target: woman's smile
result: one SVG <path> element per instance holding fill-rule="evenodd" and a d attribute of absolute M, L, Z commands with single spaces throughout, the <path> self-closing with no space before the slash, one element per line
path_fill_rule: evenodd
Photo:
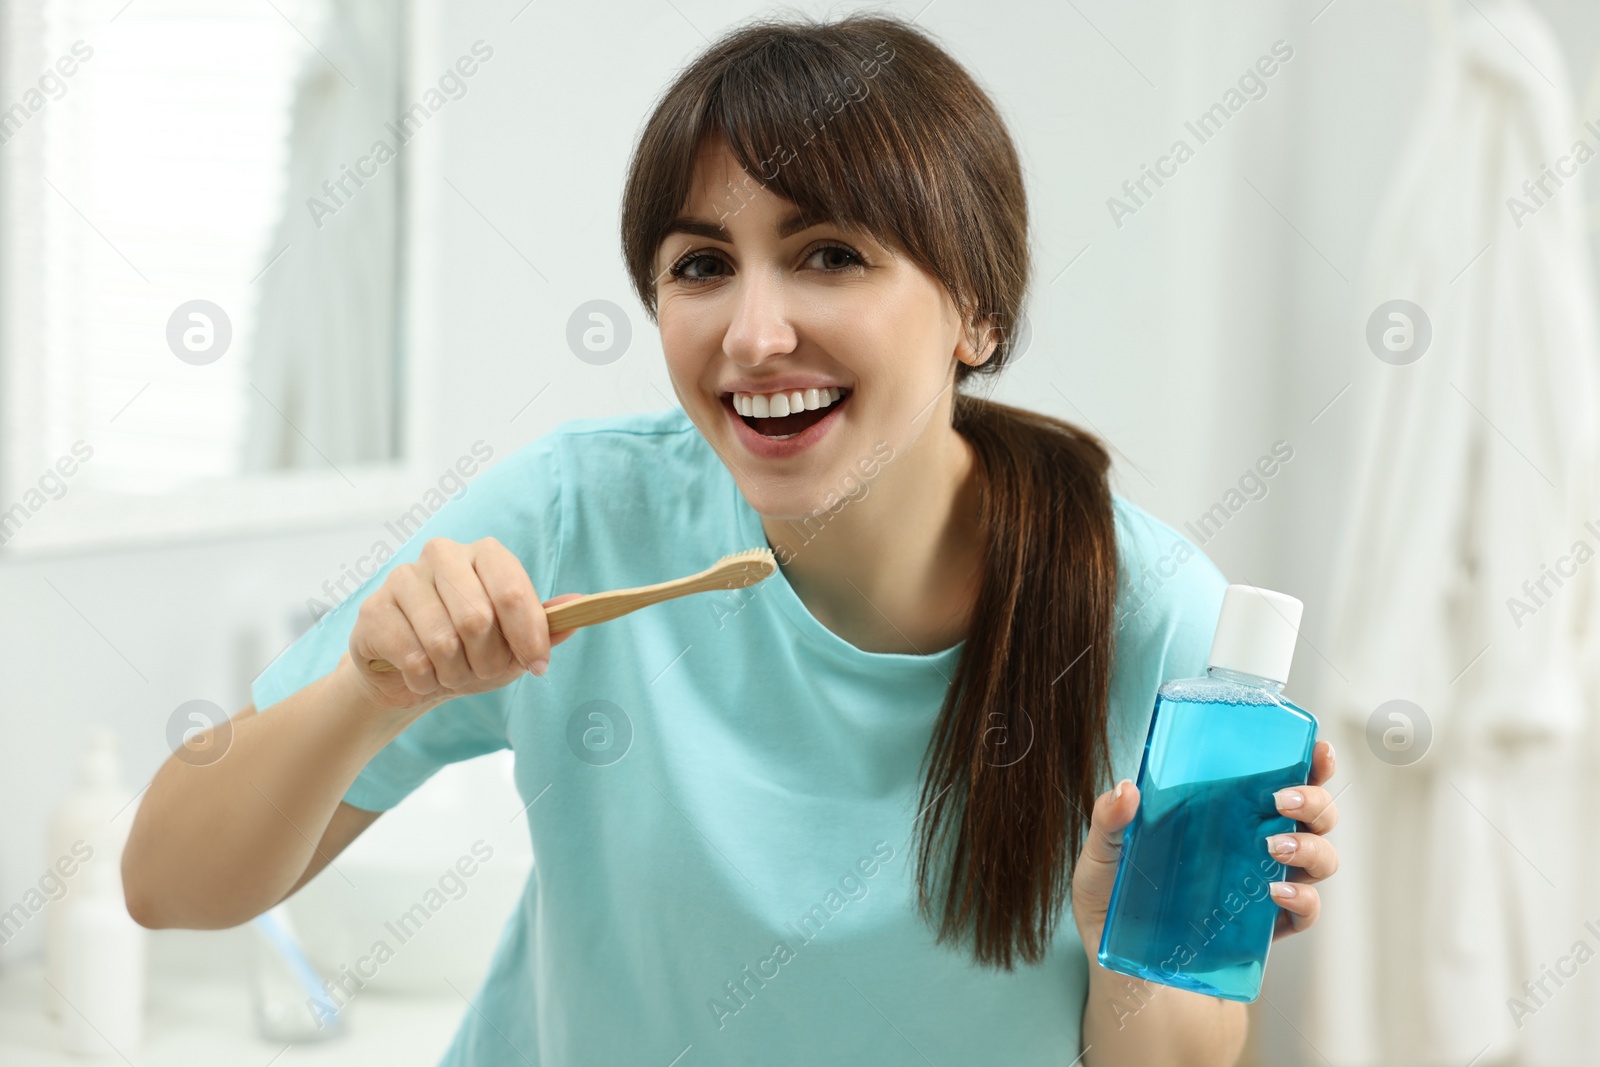
<path fill-rule="evenodd" d="M 784 459 L 796 455 L 820 442 L 840 420 L 851 394 L 834 387 L 826 391 L 814 389 L 770 393 L 729 393 L 724 395 L 721 402 L 732 423 L 735 436 L 747 451 L 760 458 L 772 460 Z"/>

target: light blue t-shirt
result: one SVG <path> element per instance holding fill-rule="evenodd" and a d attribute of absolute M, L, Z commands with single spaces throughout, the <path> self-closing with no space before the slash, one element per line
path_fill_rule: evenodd
<path fill-rule="evenodd" d="M 1064 1065 L 1079 1055 L 1088 959 L 1067 911 L 1044 963 L 1007 973 L 976 966 L 965 948 L 939 945 L 916 912 L 912 839 L 923 755 L 964 642 L 929 655 L 862 652 L 813 617 L 781 571 L 750 589 L 685 596 L 579 632 L 553 650 L 548 675 L 446 703 L 424 715 L 374 757 L 346 793 L 346 802 L 369 811 L 390 809 L 445 764 L 510 746 L 532 841 L 535 868 L 443 1063 L 454 1066 L 795 1063 Z M 699 571 L 727 553 L 768 545 L 758 516 L 689 418 L 678 410 L 570 421 L 497 463 L 441 509 L 372 577 L 277 658 L 252 685 L 256 707 L 263 710 L 332 670 L 346 647 L 361 600 L 435 536 L 466 542 L 492 535 L 521 558 L 540 598 L 649 584 Z M 1171 527 L 1114 494 L 1122 583 L 1111 696 L 1114 777 L 1136 777 L 1156 688 L 1164 679 L 1202 675 L 1226 580 L 1211 561 Z"/>

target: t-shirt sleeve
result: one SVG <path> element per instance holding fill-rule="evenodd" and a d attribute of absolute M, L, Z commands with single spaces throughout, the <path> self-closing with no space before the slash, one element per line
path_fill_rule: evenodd
<path fill-rule="evenodd" d="M 1228 579 L 1191 540 L 1120 497 L 1116 498 L 1119 586 L 1108 726 L 1112 778 L 1098 790 L 1104 792 L 1122 778 L 1136 780 L 1158 687 L 1167 680 L 1203 676 Z"/>
<path fill-rule="evenodd" d="M 541 599 L 551 598 L 560 559 L 563 472 L 559 434 L 553 431 L 485 470 L 451 498 L 432 488 L 410 512 L 384 526 L 386 539 L 414 530 L 377 570 L 279 655 L 251 684 L 253 703 L 260 713 L 332 671 L 346 651 L 361 604 L 400 564 L 414 562 L 429 539 L 442 538 L 467 543 L 492 536 L 520 559 Z M 383 811 L 396 805 L 444 765 L 508 747 L 505 718 L 511 693 L 525 678 L 499 690 L 451 699 L 421 716 L 368 761 L 343 798 L 348 804 L 368 810 Z"/>

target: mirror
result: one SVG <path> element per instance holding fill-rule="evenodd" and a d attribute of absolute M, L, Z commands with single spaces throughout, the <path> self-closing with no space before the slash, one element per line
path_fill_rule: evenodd
<path fill-rule="evenodd" d="M 8 358 L 14 383 L 2 445 L 13 496 L 70 453 L 81 460 L 69 481 L 75 493 L 144 497 L 280 472 L 333 472 L 355 485 L 348 471 L 402 460 L 406 450 L 401 301 L 406 147 L 417 121 L 402 112 L 408 4 L 347 0 L 275 0 L 274 4 L 218 5 L 176 0 L 142 0 L 119 11 L 59 0 L 17 5 L 4 56 L 10 82 L 24 91 L 0 118 L 6 193 Z"/>

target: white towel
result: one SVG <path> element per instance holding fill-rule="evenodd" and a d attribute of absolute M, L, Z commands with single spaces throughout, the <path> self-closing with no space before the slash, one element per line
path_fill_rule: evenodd
<path fill-rule="evenodd" d="M 1552 886 L 1562 862 L 1539 849 L 1540 830 L 1507 791 L 1517 769 L 1557 757 L 1593 726 L 1600 536 L 1595 480 L 1600 437 L 1595 298 L 1582 185 L 1600 170 L 1600 115 L 1592 129 L 1574 120 L 1561 50 L 1544 20 L 1520 2 L 1477 0 L 1436 55 L 1427 97 L 1377 224 L 1359 298 L 1360 325 L 1386 300 L 1412 300 L 1432 322 L 1432 344 L 1415 363 L 1392 366 L 1361 349 L 1355 378 L 1362 453 L 1335 572 L 1329 659 L 1348 680 L 1313 705 L 1341 739 L 1341 773 L 1350 784 L 1338 837 L 1343 870 L 1328 886 L 1313 955 L 1313 1008 L 1308 1039 L 1334 1064 L 1490 1063 L 1528 1054 L 1530 1027 L 1518 1027 L 1507 998 L 1532 976 L 1578 907 L 1577 885 Z M 1412 766 L 1387 766 L 1367 751 L 1364 734 L 1375 707 L 1397 697 L 1420 705 L 1434 733 L 1431 751 Z M 1523 187 L 1570 154 L 1580 138 L 1596 153 L 1561 185 L 1532 197 Z M 1558 812 L 1576 834 L 1590 832 L 1583 811 Z M 1582 540 L 1596 557 L 1560 562 Z M 1546 565 L 1572 572 L 1558 584 L 1544 574 Z M 1554 798 L 1575 783 L 1545 782 Z"/>
<path fill-rule="evenodd" d="M 1436 62 L 1430 95 L 1376 229 L 1360 315 L 1395 297 L 1420 304 L 1433 323 L 1431 348 L 1412 365 L 1390 367 L 1363 350 L 1360 373 L 1377 399 L 1353 405 L 1368 416 L 1333 611 L 1331 658 L 1375 695 L 1407 697 L 1424 707 L 1435 728 L 1523 736 L 1572 736 L 1586 717 L 1578 653 L 1593 634 L 1597 566 L 1584 565 L 1544 596 L 1524 590 L 1582 538 L 1600 552 L 1594 478 L 1600 426 L 1593 272 L 1583 219 L 1587 204 L 1578 182 L 1600 167 L 1600 135 L 1574 122 L 1560 50 L 1540 17 L 1519 3 L 1479 3 L 1487 18 L 1469 12 Z M 1511 197 L 1533 203 L 1521 187 L 1567 153 L 1581 135 L 1598 154 L 1518 227 L 1507 205 Z M 1534 609 L 1515 620 L 1509 603 L 1514 597 Z M 1348 709 L 1364 723 L 1371 705 Z"/>

